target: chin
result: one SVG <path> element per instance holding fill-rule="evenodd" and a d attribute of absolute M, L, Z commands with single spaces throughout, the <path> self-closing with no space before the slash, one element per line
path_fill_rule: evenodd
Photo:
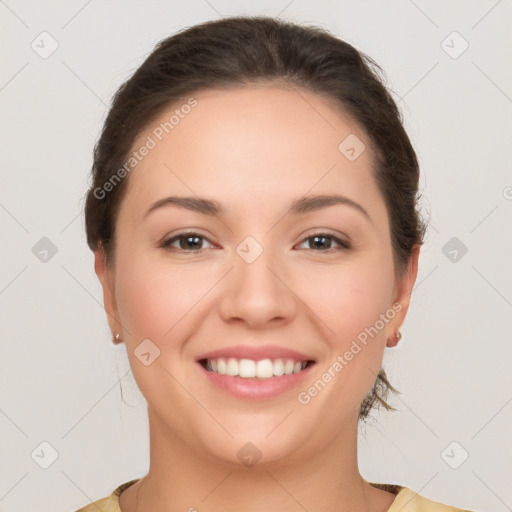
<path fill-rule="evenodd" d="M 218 418 L 232 437 L 221 428 L 215 429 L 215 433 L 211 431 L 199 434 L 200 439 L 195 446 L 203 445 L 202 453 L 207 454 L 216 462 L 222 462 L 233 469 L 252 468 L 256 466 L 260 469 L 290 464 L 303 455 L 307 445 L 307 441 L 311 434 L 303 425 L 295 425 L 291 418 L 283 420 L 289 412 L 276 417 L 268 417 L 258 423 L 253 414 L 240 424 L 240 416 L 236 425 L 232 422 L 223 422 Z"/>

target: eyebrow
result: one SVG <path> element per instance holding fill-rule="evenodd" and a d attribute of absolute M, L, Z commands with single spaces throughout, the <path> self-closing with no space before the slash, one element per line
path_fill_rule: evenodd
<path fill-rule="evenodd" d="M 300 198 L 293 201 L 288 212 L 292 215 L 298 215 L 320 210 L 337 204 L 349 206 L 357 210 L 361 213 L 372 223 L 372 219 L 364 207 L 351 199 L 341 195 L 314 195 Z M 147 217 L 150 213 L 162 207 L 172 205 L 203 214 L 211 216 L 216 216 L 224 213 L 224 209 L 217 201 L 209 199 L 196 197 L 170 196 L 158 200 L 152 204 L 142 217 Z"/>

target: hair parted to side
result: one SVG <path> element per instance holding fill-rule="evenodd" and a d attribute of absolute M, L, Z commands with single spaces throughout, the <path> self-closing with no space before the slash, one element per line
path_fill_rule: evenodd
<path fill-rule="evenodd" d="M 159 42 L 152 52 L 129 79 L 121 85 L 114 97 L 100 136 L 94 148 L 91 185 L 85 197 L 85 217 L 87 242 L 91 250 L 103 249 L 109 269 L 114 266 L 116 221 L 117 213 L 127 185 L 128 175 L 106 193 L 97 194 L 126 162 L 136 138 L 163 111 L 202 90 L 238 88 L 254 84 L 299 88 L 321 95 L 347 114 L 363 128 L 369 139 L 374 157 L 373 173 L 386 205 L 390 221 L 390 231 L 396 280 L 403 276 L 415 244 L 422 245 L 427 225 L 422 220 L 417 206 L 418 198 L 419 166 L 415 152 L 403 126 L 401 113 L 384 84 L 382 70 L 372 59 L 322 28 L 297 24 L 265 16 L 235 16 L 207 22 L 185 29 Z M 382 405 L 388 410 L 396 410 L 385 402 L 389 391 L 396 393 L 382 368 L 371 390 L 360 406 L 359 418 L 365 420 L 372 408 Z"/>

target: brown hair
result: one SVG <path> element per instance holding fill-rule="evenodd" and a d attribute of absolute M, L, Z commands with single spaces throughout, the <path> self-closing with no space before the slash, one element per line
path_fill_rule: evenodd
<path fill-rule="evenodd" d="M 374 177 L 384 198 L 390 220 L 390 231 L 396 278 L 402 277 L 415 244 L 422 244 L 426 228 L 417 209 L 419 170 L 416 154 L 404 129 L 400 111 L 383 83 L 381 68 L 369 57 L 319 27 L 305 26 L 265 16 L 238 16 L 203 23 L 183 30 L 159 42 L 153 51 L 129 79 L 121 85 L 114 97 L 100 136 L 95 146 L 91 185 L 86 195 L 85 214 L 87 242 L 92 251 L 103 248 L 108 266 L 112 266 L 115 258 L 115 233 L 117 213 L 128 179 L 120 179 L 119 170 L 125 166 L 135 139 L 164 110 L 194 93 L 212 88 L 226 89 L 260 83 L 302 88 L 327 98 L 361 125 L 367 134 L 374 153 Z M 385 402 L 389 390 L 398 393 L 388 382 L 385 372 L 382 368 L 370 392 L 361 404 L 359 418 L 364 419 L 373 407 L 380 404 L 389 410 L 395 410 Z M 107 188 L 103 186 L 109 182 L 115 185 Z"/>

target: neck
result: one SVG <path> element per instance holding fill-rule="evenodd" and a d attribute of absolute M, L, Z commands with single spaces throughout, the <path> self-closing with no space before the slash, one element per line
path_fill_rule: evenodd
<path fill-rule="evenodd" d="M 132 490 L 121 495 L 120 504 L 123 512 L 167 511 L 229 512 L 243 510 L 249 512 L 260 512 L 264 510 L 296 511 L 300 509 L 310 512 L 351 512 L 355 510 L 362 512 L 385 512 L 394 500 L 394 495 L 371 486 L 360 476 L 357 464 L 357 418 L 346 428 L 339 432 L 329 444 L 303 458 L 256 465 L 251 467 L 210 458 L 187 446 L 166 429 L 164 424 L 149 408 L 150 430 L 150 468 L 148 473 Z"/>

